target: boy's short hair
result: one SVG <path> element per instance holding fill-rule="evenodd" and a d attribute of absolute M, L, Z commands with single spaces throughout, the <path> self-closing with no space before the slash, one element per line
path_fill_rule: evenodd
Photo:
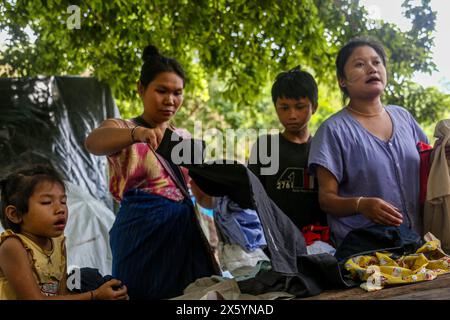
<path fill-rule="evenodd" d="M 271 90 L 273 102 L 275 106 L 278 98 L 296 99 L 307 97 L 314 106 L 318 105 L 318 86 L 313 76 L 308 72 L 301 70 L 300 66 L 297 66 L 288 71 L 279 73 L 276 78 Z"/>
<path fill-rule="evenodd" d="M 20 226 L 14 223 L 8 219 L 5 213 L 6 206 L 12 205 L 15 206 L 19 214 L 23 215 L 28 212 L 28 201 L 34 192 L 37 185 L 42 182 L 48 182 L 59 183 L 65 190 L 65 185 L 61 176 L 54 168 L 49 165 L 43 164 L 39 164 L 20 169 L 9 175 L 4 179 L 0 180 L 1 194 L 1 204 L 0 221 L 4 229 L 10 229 L 15 232 L 20 232 Z"/>

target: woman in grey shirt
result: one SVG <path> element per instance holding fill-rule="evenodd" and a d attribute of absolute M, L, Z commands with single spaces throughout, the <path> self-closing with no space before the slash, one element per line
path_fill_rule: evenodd
<path fill-rule="evenodd" d="M 309 158 L 309 169 L 318 176 L 319 186 L 319 201 L 322 209 L 329 214 L 327 219 L 337 246 L 351 230 L 377 224 L 392 226 L 399 226 L 403 224 L 421 233 L 421 222 L 419 212 L 419 155 L 416 145 L 420 140 L 428 144 L 428 139 L 410 113 L 401 107 L 392 105 L 383 106 L 381 96 L 386 86 L 386 55 L 382 46 L 373 40 L 362 38 L 355 38 L 348 43 L 339 51 L 336 63 L 338 83 L 345 97 L 350 99 L 348 105 L 325 121 L 318 130 L 312 142 Z"/>

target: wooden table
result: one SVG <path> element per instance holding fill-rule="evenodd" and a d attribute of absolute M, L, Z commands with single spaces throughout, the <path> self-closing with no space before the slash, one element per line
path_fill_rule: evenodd
<path fill-rule="evenodd" d="M 325 291 L 319 295 L 302 299 L 300 300 L 450 300 L 450 274 L 446 274 L 439 276 L 434 280 L 410 284 L 388 287 L 378 291 L 367 292 L 359 287 L 349 289 L 331 290 Z"/>

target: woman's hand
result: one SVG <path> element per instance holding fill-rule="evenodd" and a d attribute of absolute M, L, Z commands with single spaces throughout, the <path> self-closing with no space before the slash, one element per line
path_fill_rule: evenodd
<path fill-rule="evenodd" d="M 95 301 L 96 300 L 128 300 L 129 298 L 127 294 L 127 289 L 125 285 L 122 285 L 121 281 L 116 279 L 113 279 L 105 283 L 93 292 Z M 113 287 L 119 287 L 115 289 Z"/>
<path fill-rule="evenodd" d="M 397 208 L 393 206 L 387 202 L 379 198 L 370 198 L 362 197 L 359 202 L 358 211 L 364 215 L 368 219 L 376 223 L 384 225 L 393 226 L 400 226 L 403 221 L 403 217 Z"/>
<path fill-rule="evenodd" d="M 149 129 L 151 128 L 147 128 L 139 126 L 135 129 L 134 133 L 135 141 L 138 142 L 145 142 L 149 144 L 154 150 L 158 147 L 162 140 L 164 135 L 165 129 L 166 128 L 160 128 L 160 127 Z"/>

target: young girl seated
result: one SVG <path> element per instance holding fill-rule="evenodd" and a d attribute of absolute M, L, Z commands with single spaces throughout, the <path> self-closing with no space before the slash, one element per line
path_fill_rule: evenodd
<path fill-rule="evenodd" d="M 68 213 L 64 183 L 58 173 L 50 167 L 38 165 L 13 173 L 1 182 L 1 206 L 0 217 L 1 223 L 5 230 L 0 236 L 0 299 L 64 299 L 83 300 L 106 299 L 128 299 L 126 286 L 120 287 L 121 281 L 114 279 L 110 280 L 95 290 L 79 294 L 70 294 L 67 288 L 67 271 L 64 230 L 68 219 Z"/>

